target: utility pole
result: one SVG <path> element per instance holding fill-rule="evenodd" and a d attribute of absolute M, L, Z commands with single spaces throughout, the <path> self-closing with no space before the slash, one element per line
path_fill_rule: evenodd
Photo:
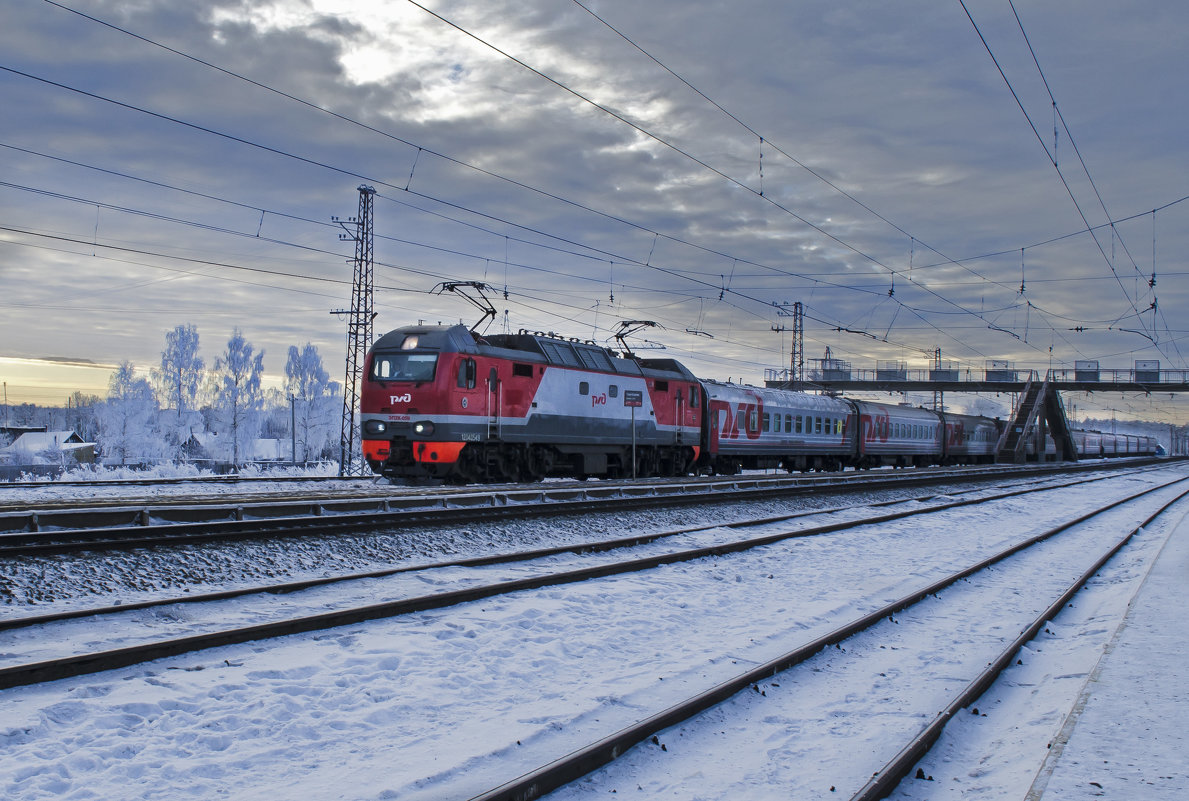
<path fill-rule="evenodd" d="M 375 315 L 373 308 L 373 207 L 374 187 L 360 185 L 359 190 L 359 210 L 357 215 L 344 221 L 336 217 L 330 218 L 346 231 L 339 236 L 340 241 L 355 241 L 355 250 L 351 305 L 349 309 L 332 311 L 331 314 L 347 316 L 347 337 L 345 378 L 343 390 L 343 406 L 340 445 L 340 477 L 366 475 L 366 466 L 356 445 L 356 411 L 358 407 L 361 379 L 367 351 L 373 339 L 372 325 Z"/>

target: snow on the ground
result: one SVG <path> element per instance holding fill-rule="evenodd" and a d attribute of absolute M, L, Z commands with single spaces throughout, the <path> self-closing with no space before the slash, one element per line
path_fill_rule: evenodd
<path fill-rule="evenodd" d="M 856 506 L 918 495 L 920 490 L 905 488 L 897 490 L 861 491 L 842 495 L 803 496 L 775 501 L 684 506 L 627 512 L 601 512 L 555 518 L 511 519 L 457 527 L 397 527 L 357 533 L 346 532 L 224 543 L 217 547 L 201 544 L 109 552 L 100 560 L 87 553 L 13 559 L 0 574 L 0 618 L 30 613 L 26 608 L 36 604 L 35 612 L 119 602 L 125 603 L 273 583 L 373 571 L 397 565 L 420 564 L 452 558 L 612 539 L 641 533 L 830 507 L 845 502 Z M 185 487 L 165 487 L 153 489 L 164 494 L 193 491 Z M 293 492 L 292 485 L 264 482 L 280 491 Z M 974 487 L 964 486 L 962 492 L 980 492 Z M 128 488 L 106 488 L 127 494 Z M 12 497 L 0 491 L 0 500 Z"/>
<path fill-rule="evenodd" d="M 945 562 L 1019 534 L 985 511 L 951 511 L 947 526 L 919 521 L 883 526 L 876 532 L 795 541 L 748 554 L 670 566 L 648 574 L 587 582 L 277 641 L 209 651 L 118 671 L 0 693 L 0 796 L 15 798 L 264 798 L 343 799 L 460 797 L 539 765 L 551 755 L 616 729 L 834 626 L 860 605 L 886 601 L 944 571 Z M 839 727 L 886 714 L 881 686 L 860 681 L 832 712 Z M 1091 490 L 1066 494 L 1047 510 L 1060 518 L 1109 493 L 1118 498 L 1157 480 L 1151 475 L 1100 482 Z M 1045 510 L 1019 499 L 1009 502 L 1029 528 L 1043 529 Z M 1149 549 L 1167 527 L 1155 526 L 1140 539 Z M 763 716 L 768 698 L 748 696 Z M 763 754 L 766 744 L 752 741 L 751 754 Z M 761 797 L 758 777 L 746 797 Z M 985 783 L 997 783 L 993 765 Z"/>

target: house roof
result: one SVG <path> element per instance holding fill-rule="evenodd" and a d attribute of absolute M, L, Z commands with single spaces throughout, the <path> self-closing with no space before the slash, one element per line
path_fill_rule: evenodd
<path fill-rule="evenodd" d="M 34 453 L 46 450 L 74 449 L 78 446 L 91 445 L 95 443 L 85 443 L 81 437 L 74 431 L 43 431 L 41 432 L 27 432 L 20 435 L 8 446 L 0 450 L 7 451 L 18 451 Z"/>

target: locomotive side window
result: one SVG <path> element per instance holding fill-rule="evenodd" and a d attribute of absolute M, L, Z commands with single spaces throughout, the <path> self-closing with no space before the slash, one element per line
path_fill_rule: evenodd
<path fill-rule="evenodd" d="M 542 350 L 550 361 L 556 364 L 573 367 L 579 367 L 581 366 L 572 346 L 567 343 L 541 340 L 539 343 Z"/>
<path fill-rule="evenodd" d="M 533 368 L 531 364 L 519 363 L 514 362 L 512 368 L 512 375 L 515 377 L 527 377 L 531 378 L 533 374 Z"/>
<path fill-rule="evenodd" d="M 579 391 L 580 395 L 589 395 L 589 383 L 584 381 L 579 383 Z"/>
<path fill-rule="evenodd" d="M 460 361 L 457 379 L 457 386 L 461 388 L 473 389 L 476 385 L 476 364 L 474 360 L 468 358 Z"/>
<path fill-rule="evenodd" d="M 587 369 L 609 372 L 613 372 L 614 368 L 605 352 L 597 348 L 578 346 L 574 348 L 584 365 Z"/>
<path fill-rule="evenodd" d="M 437 353 L 385 353 L 376 355 L 373 360 L 372 379 L 384 381 L 398 381 L 421 382 L 433 380 L 437 361 Z"/>
<path fill-rule="evenodd" d="M 689 398 L 690 398 L 689 404 L 690 408 L 699 408 L 700 404 L 700 394 L 697 390 L 696 385 L 692 385 L 690 388 Z"/>
<path fill-rule="evenodd" d="M 618 386 L 614 384 L 611 384 L 608 389 L 608 396 L 611 398 L 618 398 Z"/>

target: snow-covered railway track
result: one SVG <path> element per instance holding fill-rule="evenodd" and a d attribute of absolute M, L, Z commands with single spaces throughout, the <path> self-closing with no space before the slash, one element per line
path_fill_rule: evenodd
<path fill-rule="evenodd" d="M 354 574 L 87 609 L 78 609 L 0 620 L 0 689 L 87 674 L 201 650 L 314 631 L 456 605 L 500 595 L 650 569 L 667 564 L 744 551 L 788 539 L 818 535 L 1104 480 L 1097 477 L 1018 487 L 955 500 L 927 496 L 871 504 L 869 508 L 892 507 L 891 511 L 856 518 L 852 509 L 842 507 L 736 521 L 709 529 L 703 526 L 506 554 L 499 554 Z M 398 598 L 325 612 L 316 612 L 318 601 L 303 605 L 291 599 L 298 593 L 335 584 L 365 585 L 383 580 L 393 581 Z M 223 626 L 226 621 L 216 604 L 247 596 L 264 602 L 248 623 L 234 628 L 211 629 L 210 623 L 184 635 L 162 636 L 161 629 L 176 630 L 169 622 L 175 617 L 192 622 L 195 613 L 181 610 L 205 604 L 217 608 L 205 617 Z M 111 646 L 77 654 L 74 644 L 83 635 L 95 641 L 94 620 L 117 618 Z M 488 576 L 457 574 L 445 580 L 440 573 L 506 564 L 510 571 L 492 582 Z M 551 564 L 546 561 L 570 554 L 589 562 L 589 554 L 616 552 L 598 564 L 573 568 L 571 563 Z M 451 583 L 470 586 L 423 595 L 411 594 L 411 588 Z M 22 644 L 50 657 L 13 664 Z M 628 549 L 654 548 L 665 542 L 663 551 L 633 558 Z M 781 530 L 740 539 L 737 532 L 763 530 L 776 526 Z M 786 525 L 795 520 L 812 523 L 790 531 Z M 359 596 L 387 591 L 366 586 Z"/>
<path fill-rule="evenodd" d="M 23 506 L 0 510 L 0 557 L 138 548 L 219 540 L 238 541 L 269 537 L 310 536 L 410 525 L 458 525 L 486 520 L 574 514 L 607 510 L 632 510 L 687 504 L 751 501 L 800 495 L 905 488 L 1056 474 L 1112 471 L 1122 467 L 1142 469 L 1150 461 L 1122 460 L 1108 464 L 998 466 L 787 476 L 765 475 L 587 483 L 573 482 L 519 486 L 447 488 L 411 492 L 408 488 L 371 488 L 338 495 L 324 492 L 292 493 L 265 498 L 236 496 L 230 499 L 184 497 L 115 505 L 110 498 L 67 506 L 55 504 Z"/>
<path fill-rule="evenodd" d="M 638 723 L 490 791 L 474 796 L 471 801 L 523 801 L 548 794 L 558 801 L 611 792 L 622 798 L 677 798 L 742 797 L 761 780 L 766 793 L 791 798 L 833 796 L 859 801 L 879 801 L 901 788 L 897 798 L 934 797 L 927 789 L 919 797 L 911 783 L 934 780 L 917 767 L 952 719 L 963 711 L 979 716 L 978 701 L 1022 651 L 1131 540 L 1189 494 L 1183 487 L 1121 535 L 1080 538 L 1043 552 L 1037 547 L 1108 513 L 1169 489 L 1165 485 L 1098 508 L 875 610 L 816 639 Z M 867 685 L 881 693 L 879 712 L 849 724 L 839 722 L 855 688 Z M 945 675 L 931 675 L 924 667 L 929 660 L 949 661 Z M 959 608 L 988 610 L 981 618 L 954 612 Z M 1070 556 L 1068 563 L 1048 570 L 1043 563 Z M 969 650 L 961 658 L 953 655 L 958 642 Z M 707 712 L 728 699 L 730 707 Z M 970 765 L 970 776 L 978 776 L 978 766 Z M 1042 764 L 1046 755 L 1037 753 L 1035 764 Z M 652 745 L 630 750 L 651 738 Z M 953 676 L 966 667 L 971 673 Z"/>
<path fill-rule="evenodd" d="M 652 569 L 486 597 L 482 601 L 263 643 L 220 649 L 104 674 L 86 675 L 25 690 L 13 687 L 0 697 L 8 713 L 0 732 L 15 765 L 38 765 L 49 737 L 84 755 L 109 753 L 113 742 L 126 744 L 127 759 L 77 757 L 66 784 L 92 782 L 128 789 L 181 787 L 255 797 L 339 798 L 346 770 L 361 797 L 468 798 L 538 768 L 739 676 L 739 663 L 763 665 L 798 643 L 813 643 L 847 619 L 886 619 L 886 600 L 928 591 L 962 566 L 1012 547 L 1070 516 L 1069 509 L 1132 495 L 1137 486 L 1151 487 L 1166 476 L 1132 475 L 1056 491 L 1061 501 L 1040 492 L 848 530 L 845 535 L 777 538 L 727 557 L 695 559 Z M 0 764 L 0 789 L 20 795 L 38 775 L 29 767 L 8 775 Z M 452 588 L 469 579 L 455 571 L 413 579 Z M 767 691 L 766 704 L 789 689 L 772 685 L 770 670 L 749 685 Z M 972 521 L 1003 520 L 978 537 Z M 169 777 L 155 766 L 171 764 Z"/>

